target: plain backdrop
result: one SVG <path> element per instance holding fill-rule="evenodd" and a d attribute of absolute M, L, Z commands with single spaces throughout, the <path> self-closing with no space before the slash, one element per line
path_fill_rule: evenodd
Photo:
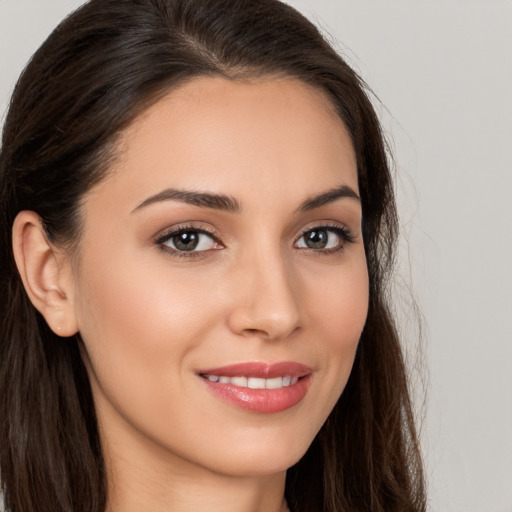
<path fill-rule="evenodd" d="M 375 100 L 397 160 L 397 185 L 403 237 L 400 254 L 400 286 L 403 304 L 397 304 L 412 361 L 417 353 L 415 319 L 407 297 L 411 290 L 423 312 L 423 352 L 427 370 L 419 375 L 427 378 L 427 401 L 425 410 L 421 380 L 417 378 L 417 408 L 426 411 L 421 430 L 429 487 L 429 511 L 434 512 L 512 512 L 512 227 L 512 2 L 504 0 L 288 0 L 319 25 L 371 87 L 380 101 Z M 0 115 L 2 120 L 12 87 L 25 62 L 63 16 L 82 3 L 78 0 L 0 0 Z"/>

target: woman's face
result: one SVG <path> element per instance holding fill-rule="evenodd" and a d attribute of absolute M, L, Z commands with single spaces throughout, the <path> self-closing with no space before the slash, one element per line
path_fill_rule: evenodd
<path fill-rule="evenodd" d="M 361 213 L 355 157 L 349 135 L 323 94 L 293 79 L 267 79 L 242 83 L 216 78 L 200 78 L 176 89 L 145 112 L 123 134 L 111 175 L 85 195 L 83 206 L 83 230 L 77 262 L 73 266 L 75 283 L 74 306 L 106 451 L 141 461 L 169 462 L 175 470 L 206 470 L 229 475 L 266 475 L 284 471 L 303 455 L 334 406 L 347 382 L 367 313 L 368 279 L 361 229 Z"/>

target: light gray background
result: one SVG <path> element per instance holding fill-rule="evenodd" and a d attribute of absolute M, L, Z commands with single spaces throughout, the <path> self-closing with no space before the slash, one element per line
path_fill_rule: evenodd
<path fill-rule="evenodd" d="M 427 413 L 421 432 L 429 483 L 431 512 L 512 512 L 512 197 L 512 2 L 508 0 L 288 0 L 328 32 L 351 63 L 369 83 L 386 108 L 377 104 L 386 130 L 393 142 L 398 168 L 397 187 L 404 235 L 400 257 L 401 286 L 413 290 L 425 317 L 424 340 L 429 375 Z M 27 59 L 63 16 L 82 2 L 75 0 L 0 0 L 0 116 L 5 111 L 12 86 Z M 401 293 L 404 331 L 413 337 L 416 332 L 405 292 Z M 415 345 L 409 341 L 409 349 L 414 355 Z M 419 391 L 418 408 L 422 405 Z"/>

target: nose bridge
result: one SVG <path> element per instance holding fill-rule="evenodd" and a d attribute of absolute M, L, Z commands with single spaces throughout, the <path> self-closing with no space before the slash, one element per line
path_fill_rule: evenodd
<path fill-rule="evenodd" d="M 300 310 L 294 273 L 290 259 L 285 257 L 279 244 L 267 244 L 255 250 L 247 251 L 240 260 L 240 285 L 239 304 L 234 305 L 232 313 L 232 328 L 240 334 L 255 334 L 274 339 L 286 337 L 298 327 L 300 322 Z"/>

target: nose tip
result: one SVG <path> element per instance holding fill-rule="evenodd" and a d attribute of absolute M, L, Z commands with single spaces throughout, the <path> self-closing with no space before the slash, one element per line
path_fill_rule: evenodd
<path fill-rule="evenodd" d="M 272 314 L 255 316 L 253 308 L 247 307 L 243 312 L 240 308 L 235 315 L 232 316 L 231 323 L 232 330 L 237 333 L 246 336 L 260 337 L 266 339 L 284 339 L 297 329 L 298 325 L 295 315 L 289 315 L 276 311 Z"/>
<path fill-rule="evenodd" d="M 245 336 L 253 336 L 271 340 L 285 339 L 300 327 L 300 313 L 298 295 L 295 289 L 293 277 L 289 275 L 284 265 L 263 269 L 263 274 L 254 271 L 249 279 L 244 279 L 240 286 L 242 293 L 238 298 L 238 302 L 233 306 L 229 319 L 230 328 L 235 333 Z"/>

